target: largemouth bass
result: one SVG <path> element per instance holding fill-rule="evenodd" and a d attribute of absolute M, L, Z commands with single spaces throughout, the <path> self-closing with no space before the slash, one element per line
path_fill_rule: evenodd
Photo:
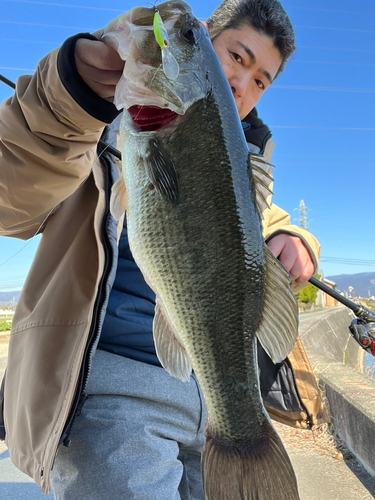
<path fill-rule="evenodd" d="M 258 339 L 274 362 L 280 362 L 291 351 L 297 336 L 297 305 L 289 286 L 289 275 L 268 249 L 262 237 L 261 214 L 266 207 L 271 177 L 261 159 L 252 162 L 231 90 L 205 28 L 193 15 L 189 6 L 181 1 L 170 1 L 157 6 L 159 33 L 155 33 L 155 8 L 135 8 L 112 22 L 105 30 L 104 40 L 115 48 L 126 62 L 123 75 L 116 90 L 115 104 L 124 109 L 120 133 L 122 148 L 122 172 L 113 189 L 111 212 L 118 218 L 126 210 L 129 243 L 135 260 L 157 297 L 153 332 L 157 354 L 162 364 L 170 374 L 188 382 L 193 368 L 202 388 L 209 418 L 202 458 L 202 472 L 206 500 L 299 500 L 296 479 L 289 458 L 263 406 L 259 386 L 256 345 Z M 170 59 L 174 63 L 171 71 L 166 65 Z M 167 38 L 160 38 L 161 31 Z"/>

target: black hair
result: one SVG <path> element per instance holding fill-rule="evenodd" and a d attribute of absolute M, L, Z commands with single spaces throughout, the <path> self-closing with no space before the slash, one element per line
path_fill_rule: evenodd
<path fill-rule="evenodd" d="M 288 59 L 296 49 L 294 29 L 288 15 L 279 0 L 224 0 L 217 8 L 207 20 L 208 30 L 212 41 L 220 35 L 225 29 L 238 29 L 247 24 L 254 28 L 258 32 L 267 36 L 273 41 L 275 47 L 279 50 L 282 61 L 281 65 L 277 73 L 276 78 L 284 69 Z"/>

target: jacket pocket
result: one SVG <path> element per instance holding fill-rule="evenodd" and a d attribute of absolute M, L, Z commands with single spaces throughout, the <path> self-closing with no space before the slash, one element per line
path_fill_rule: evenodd
<path fill-rule="evenodd" d="M 0 440 L 4 441 L 6 435 L 4 419 L 4 400 L 5 380 L 6 372 L 5 372 L 2 380 L 0 392 Z"/>

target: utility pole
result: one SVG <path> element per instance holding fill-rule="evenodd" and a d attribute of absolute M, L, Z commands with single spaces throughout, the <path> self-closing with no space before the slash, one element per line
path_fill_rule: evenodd
<path fill-rule="evenodd" d="M 308 223 L 310 220 L 309 218 L 308 220 L 307 214 L 308 208 L 305 206 L 304 201 L 305 200 L 301 200 L 298 210 L 299 212 L 299 217 L 298 219 L 299 223 L 299 227 L 304 228 L 302 229 L 309 230 Z"/>

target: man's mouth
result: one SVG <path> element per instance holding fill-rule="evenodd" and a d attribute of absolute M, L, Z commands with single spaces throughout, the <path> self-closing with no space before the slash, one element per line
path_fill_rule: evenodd
<path fill-rule="evenodd" d="M 178 114 L 168 109 L 161 108 L 156 106 L 145 106 L 135 105 L 127 109 L 132 119 L 134 124 L 140 128 L 142 132 L 160 130 L 166 126 L 178 116 Z"/>

